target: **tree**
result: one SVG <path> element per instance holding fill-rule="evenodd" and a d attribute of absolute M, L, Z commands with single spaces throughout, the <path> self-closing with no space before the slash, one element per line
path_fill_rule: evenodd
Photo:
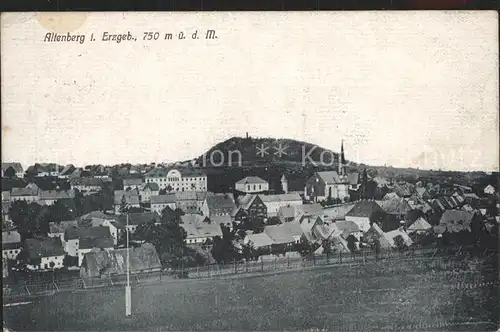
<path fill-rule="evenodd" d="M 235 260 L 239 260 L 241 258 L 233 244 L 234 235 L 229 228 L 221 224 L 220 226 L 222 231 L 222 237 L 218 236 L 215 237 L 211 252 L 213 258 L 219 263 L 226 263 L 231 262 Z"/>
<path fill-rule="evenodd" d="M 277 225 L 281 224 L 281 222 L 279 218 L 275 216 L 271 217 L 267 220 L 267 225 Z"/>
<path fill-rule="evenodd" d="M 403 238 L 401 235 L 397 235 L 399 236 L 394 237 L 394 244 L 397 250 L 401 252 L 407 249 L 407 247 Z"/>
<path fill-rule="evenodd" d="M 4 173 L 4 177 L 8 178 L 12 178 L 16 177 L 16 173 L 15 169 L 11 166 L 7 168 Z"/>
<path fill-rule="evenodd" d="M 349 250 L 353 253 L 357 251 L 357 249 L 356 244 L 357 240 L 352 234 L 348 236 L 346 240 L 347 240 L 348 245 L 347 246 Z"/>

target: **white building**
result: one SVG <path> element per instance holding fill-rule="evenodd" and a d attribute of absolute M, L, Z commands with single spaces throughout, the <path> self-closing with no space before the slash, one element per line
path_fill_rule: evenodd
<path fill-rule="evenodd" d="M 491 184 L 489 185 L 488 186 L 484 188 L 484 193 L 488 195 L 493 195 L 495 193 L 495 189 Z"/>
<path fill-rule="evenodd" d="M 62 245 L 65 252 L 70 256 L 77 257 L 79 256 L 80 242 L 84 238 L 86 242 L 89 239 L 107 238 L 111 238 L 111 235 L 109 227 L 100 226 L 98 227 L 74 227 L 66 229 L 65 234 L 62 240 Z"/>
<path fill-rule="evenodd" d="M 11 202 L 20 201 L 25 201 L 29 203 L 32 202 L 36 201 L 39 199 L 40 191 L 39 187 L 35 184 L 31 183 L 26 186 L 27 187 L 21 188 L 12 188 L 10 196 Z"/>
<path fill-rule="evenodd" d="M 298 193 L 288 193 L 290 194 L 270 195 L 258 195 L 267 208 L 267 216 L 270 217 L 277 216 L 278 212 L 281 207 L 302 205 L 303 201 Z"/>
<path fill-rule="evenodd" d="M 151 196 L 150 201 L 151 199 L 151 211 L 157 212 L 157 213 L 161 215 L 162 211 L 168 206 L 170 209 L 175 210 L 176 208 L 176 202 L 177 198 L 175 194 L 166 194 L 168 195 L 163 195 Z"/>
<path fill-rule="evenodd" d="M 207 176 L 202 171 L 188 168 L 178 168 L 180 169 L 172 168 L 168 169 L 162 168 L 156 168 L 145 174 L 145 183 L 157 183 L 160 189 L 166 189 L 168 193 L 172 192 L 195 191 L 207 191 Z"/>
<path fill-rule="evenodd" d="M 207 217 L 196 214 L 188 214 L 181 216 L 182 223 L 180 225 L 186 232 L 187 235 L 184 241 L 187 244 L 201 244 L 208 240 L 218 236 L 222 237 L 222 231 L 219 224 L 214 223 L 209 221 Z"/>
<path fill-rule="evenodd" d="M 25 242 L 25 250 L 27 250 L 29 262 L 27 267 L 32 270 L 42 270 L 40 271 L 58 269 L 63 268 L 63 262 L 65 254 L 59 239 L 48 238 L 40 240 L 36 239 L 27 239 Z"/>
<path fill-rule="evenodd" d="M 235 189 L 241 192 L 246 193 L 257 193 L 267 191 L 269 191 L 269 183 L 261 178 L 256 176 L 250 176 L 242 179 L 235 183 Z"/>
<path fill-rule="evenodd" d="M 2 258 L 12 259 L 11 260 L 15 259 L 21 250 L 21 237 L 19 233 L 14 229 L 4 229 L 2 232 Z"/>
<path fill-rule="evenodd" d="M 139 194 L 142 202 L 150 202 L 152 196 L 155 196 L 159 194 L 159 188 L 158 184 L 154 183 L 143 183 L 139 188 Z"/>

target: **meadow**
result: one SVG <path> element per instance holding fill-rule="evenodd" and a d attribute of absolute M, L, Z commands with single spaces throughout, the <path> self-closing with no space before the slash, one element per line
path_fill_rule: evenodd
<path fill-rule="evenodd" d="M 359 266 L 331 266 L 310 270 L 287 272 L 274 275 L 211 279 L 179 280 L 158 284 L 139 284 L 132 288 L 132 317 L 124 317 L 124 287 L 59 292 L 52 296 L 34 297 L 24 300 L 25 304 L 4 307 L 4 322 L 15 331 L 30 330 L 72 331 L 93 330 L 115 331 L 206 330 L 298 331 L 307 330 L 350 331 L 420 331 L 424 330 L 447 331 L 495 331 L 498 327 L 498 271 L 493 260 L 477 269 L 466 264 L 461 268 L 443 269 L 436 266 L 398 262 L 381 262 Z"/>

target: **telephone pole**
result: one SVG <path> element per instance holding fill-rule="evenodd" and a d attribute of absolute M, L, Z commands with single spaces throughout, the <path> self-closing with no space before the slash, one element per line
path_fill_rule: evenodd
<path fill-rule="evenodd" d="M 130 265 L 129 244 L 129 215 L 127 210 L 126 219 L 126 237 L 127 245 L 126 249 L 127 257 L 127 284 L 125 290 L 125 306 L 126 316 L 131 316 L 131 296 L 130 275 Z"/>

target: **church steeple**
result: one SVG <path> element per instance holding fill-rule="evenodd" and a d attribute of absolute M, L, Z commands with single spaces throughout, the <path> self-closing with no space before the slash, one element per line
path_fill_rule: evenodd
<path fill-rule="evenodd" d="M 339 157 L 338 170 L 339 175 L 346 175 L 345 172 L 345 160 L 344 149 L 343 140 L 342 138 L 341 145 L 341 152 Z"/>

